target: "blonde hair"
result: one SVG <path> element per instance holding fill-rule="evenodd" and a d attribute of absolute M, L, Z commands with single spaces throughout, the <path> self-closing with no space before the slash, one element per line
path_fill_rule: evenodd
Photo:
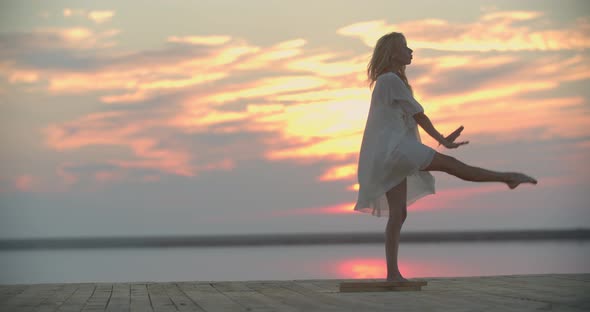
<path fill-rule="evenodd" d="M 405 65 L 399 65 L 392 61 L 394 57 L 398 55 L 404 45 L 405 36 L 401 33 L 395 32 L 391 32 L 381 37 L 377 42 L 370 61 L 367 67 L 367 72 L 369 84 L 369 87 L 372 88 L 378 76 L 388 71 L 394 66 L 399 67 L 395 73 L 398 75 L 411 92 L 413 92 L 411 87 L 408 82 L 405 72 Z"/>

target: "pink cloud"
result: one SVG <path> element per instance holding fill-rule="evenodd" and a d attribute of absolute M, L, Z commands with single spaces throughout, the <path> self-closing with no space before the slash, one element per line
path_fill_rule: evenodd
<path fill-rule="evenodd" d="M 513 191 L 532 186 L 529 184 L 521 184 L 516 190 L 510 190 L 505 184 L 497 183 L 479 183 L 470 186 L 438 190 L 433 195 L 425 197 L 411 205 L 407 210 L 412 211 L 435 210 L 444 209 L 452 209 L 452 207 L 462 207 L 461 202 L 468 198 L 476 197 L 485 194 L 501 193 Z M 355 202 L 349 202 L 330 206 L 318 207 L 301 208 L 278 211 L 274 211 L 270 213 L 271 216 L 276 217 L 299 215 L 330 215 L 355 214 L 360 213 L 353 210 Z M 569 176 L 557 176 L 555 177 L 543 177 L 537 178 L 539 182 L 534 188 L 547 188 L 549 189 L 566 185 L 574 185 L 580 182 Z"/>
<path fill-rule="evenodd" d="M 37 184 L 39 179 L 32 175 L 26 174 L 25 175 L 21 175 L 15 178 L 14 181 L 14 187 L 18 190 L 23 192 L 32 191 Z"/>
<path fill-rule="evenodd" d="M 95 179 L 100 182 L 109 182 L 121 180 L 121 173 L 114 172 L 108 171 L 100 171 L 96 173 L 95 174 Z"/>
<path fill-rule="evenodd" d="M 67 121 L 49 124 L 44 131 L 47 146 L 56 151 L 65 152 L 92 146 L 119 147 L 124 151 L 116 157 L 96 161 L 126 169 L 152 169 L 169 174 L 192 176 L 203 170 L 232 170 L 240 158 L 259 157 L 272 161 L 310 162 L 332 160 L 347 162 L 357 154 L 370 98 L 364 75 L 368 52 L 353 54 L 340 51 L 316 53 L 306 51 L 306 40 L 300 38 L 283 41 L 267 47 L 254 45 L 230 36 L 168 36 L 169 49 L 133 53 L 98 50 L 95 55 L 99 65 L 89 70 L 47 70 L 11 65 L 7 68 L 11 82 L 47 82 L 47 92 L 54 95 L 89 94 L 104 103 L 121 105 Z M 497 140 L 575 138 L 584 135 L 584 126 L 589 121 L 584 109 L 587 99 L 577 95 L 535 99 L 535 95 L 559 90 L 561 83 L 589 79 L 588 57 L 584 54 L 566 56 L 555 54 L 531 57 L 514 54 L 487 55 L 483 58 L 479 52 L 418 57 L 415 64 L 421 70 L 416 77 L 409 77 L 418 97 L 441 131 L 448 132 L 463 123 L 471 134 L 495 134 Z M 342 35 L 359 37 L 365 40 L 391 26 L 415 27 L 408 35 L 409 43 L 454 51 L 449 45 L 452 35 L 458 35 L 468 43 L 493 42 L 492 47 L 484 46 L 476 51 L 492 49 L 498 40 L 507 42 L 514 51 L 541 49 L 529 34 L 539 34 L 544 38 L 562 38 L 564 29 L 536 31 L 530 26 L 515 26 L 517 22 L 535 21 L 545 16 L 534 12 L 492 12 L 471 23 L 457 23 L 435 19 L 411 21 L 396 26 L 381 22 L 359 23 L 338 30 Z M 103 33 L 80 27 L 34 32 L 45 39 L 36 47 L 48 49 L 51 38 L 61 38 L 52 46 L 78 51 L 82 47 L 98 47 L 101 38 L 113 36 L 117 32 Z M 258 133 L 269 134 L 259 141 L 211 147 L 199 146 L 198 152 L 189 149 L 177 135 Z M 482 73 L 481 83 L 466 87 L 457 82 L 441 92 L 442 79 L 461 71 Z M 355 163 L 327 169 L 318 181 L 354 180 Z M 557 48 L 574 50 L 585 46 L 585 38 L 577 45 L 564 43 Z M 308 208 L 327 213 L 341 211 L 341 206 Z M 569 28 L 577 39 L 575 26 L 586 25 L 583 19 Z M 199 47 L 188 54 L 177 53 L 187 48 Z M 165 103 L 156 101 L 167 96 L 173 100 Z M 268 75 L 268 68 L 275 70 L 281 75 Z M 512 68 L 503 72 L 495 70 L 503 66 Z M 98 179 L 107 181 L 111 178 L 102 174 Z M 472 27 L 481 30 L 480 34 L 473 33 Z M 136 103 L 133 109 L 124 104 Z M 489 123 L 490 118 L 503 122 Z M 541 132 L 526 131 L 540 128 Z"/>
<path fill-rule="evenodd" d="M 66 168 L 72 163 L 63 163 L 58 167 L 56 172 L 59 177 L 61 177 L 62 181 L 61 181 L 64 185 L 68 186 L 73 184 L 77 182 L 79 178 L 75 175 L 72 173 L 67 171 Z"/>
<path fill-rule="evenodd" d="M 315 207 L 292 209 L 287 210 L 273 211 L 269 213 L 274 217 L 278 217 L 297 215 L 313 215 L 336 214 L 354 214 L 359 213 L 352 210 L 355 204 L 345 203 L 340 204 L 322 207 Z"/>

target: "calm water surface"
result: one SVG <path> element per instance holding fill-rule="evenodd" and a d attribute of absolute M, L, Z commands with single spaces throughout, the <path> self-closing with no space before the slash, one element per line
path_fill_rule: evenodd
<path fill-rule="evenodd" d="M 189 281 L 325 279 L 350 278 L 384 278 L 386 274 L 384 244 L 360 244 L 356 245 L 331 245 L 247 247 L 179 248 L 91 249 L 37 250 L 23 250 L 0 251 L 0 284 L 35 283 L 90 282 Z M 590 273 L 590 241 L 541 241 L 527 242 L 519 241 L 514 242 L 485 242 L 401 244 L 399 253 L 400 269 L 406 278 L 559 273 Z"/>

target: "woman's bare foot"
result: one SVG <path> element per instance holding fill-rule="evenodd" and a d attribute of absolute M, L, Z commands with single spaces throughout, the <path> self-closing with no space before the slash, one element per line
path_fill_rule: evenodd
<path fill-rule="evenodd" d="M 391 281 L 395 281 L 408 282 L 410 281 L 406 279 L 400 274 L 398 274 L 392 277 L 387 277 L 386 281 L 390 282 Z"/>
<path fill-rule="evenodd" d="M 505 182 L 511 190 L 512 189 L 516 188 L 520 183 L 528 183 L 537 184 L 537 180 L 527 175 L 520 173 L 514 172 L 511 172 L 507 173 L 507 179 Z"/>

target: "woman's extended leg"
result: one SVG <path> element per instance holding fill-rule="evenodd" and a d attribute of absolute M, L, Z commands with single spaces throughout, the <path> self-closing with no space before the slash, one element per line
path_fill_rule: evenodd
<path fill-rule="evenodd" d="M 537 180 L 524 174 L 516 172 L 500 172 L 488 170 L 482 168 L 470 166 L 458 160 L 453 157 L 436 152 L 432 162 L 422 171 L 442 171 L 453 175 L 467 181 L 482 182 L 502 182 L 507 184 L 510 189 L 514 189 L 521 183 L 528 183 L 537 184 Z"/>
<path fill-rule="evenodd" d="M 406 218 L 407 214 L 406 200 L 407 194 L 407 181 L 405 178 L 401 183 L 389 190 L 386 194 L 389 207 L 389 217 L 386 228 L 386 239 L 385 245 L 387 268 L 387 281 L 407 281 L 401 274 L 398 267 L 398 251 L 401 228 Z"/>

